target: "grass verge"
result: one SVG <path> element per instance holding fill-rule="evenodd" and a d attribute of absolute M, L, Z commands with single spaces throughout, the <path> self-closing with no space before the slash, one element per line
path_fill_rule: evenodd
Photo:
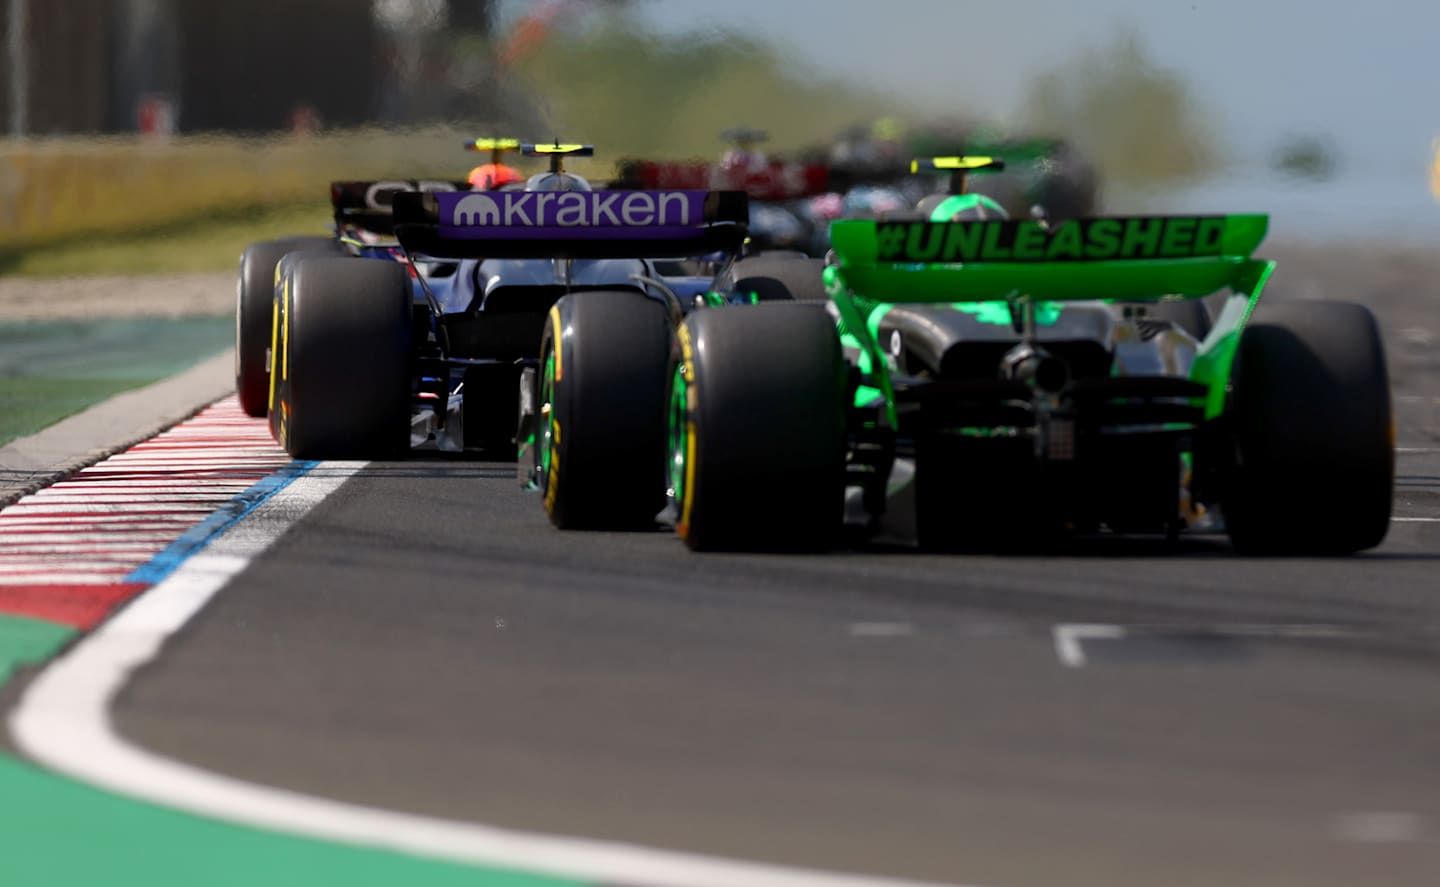
<path fill-rule="evenodd" d="M 190 220 L 26 248 L 14 248 L 0 251 L 0 274 L 47 277 L 85 275 L 215 271 L 232 269 L 245 246 L 252 242 L 292 234 L 323 234 L 331 213 L 328 201 L 272 207 L 250 207 Z"/>

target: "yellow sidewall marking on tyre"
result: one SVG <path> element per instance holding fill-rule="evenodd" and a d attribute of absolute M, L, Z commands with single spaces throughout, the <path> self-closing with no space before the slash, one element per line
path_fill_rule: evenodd
<path fill-rule="evenodd" d="M 561 427 L 552 410 L 551 415 L 551 430 L 552 442 L 544 505 L 548 513 L 553 513 L 556 499 L 558 494 L 560 459 L 559 445 L 561 437 Z"/>
<path fill-rule="evenodd" d="M 680 522 L 676 529 L 682 539 L 688 537 L 690 526 L 692 509 L 695 496 L 694 476 L 695 472 L 696 434 L 695 423 L 690 419 L 687 423 L 687 436 L 685 478 L 685 495 Z"/>
<path fill-rule="evenodd" d="M 676 527 L 677 533 L 682 539 L 688 538 L 695 495 L 696 445 L 696 427 L 694 419 L 696 404 L 696 374 L 693 347 L 689 327 L 682 323 L 677 330 L 685 378 L 686 422 L 685 473 L 680 520 Z"/>
<path fill-rule="evenodd" d="M 549 316 L 552 327 L 554 362 L 554 380 L 557 382 L 563 378 L 563 350 L 561 322 L 558 306 L 552 306 Z"/>
<path fill-rule="evenodd" d="M 288 341 L 290 326 L 291 281 L 288 277 L 284 282 L 282 301 L 282 321 L 281 325 L 282 333 L 282 379 L 288 381 Z"/>
<path fill-rule="evenodd" d="M 275 370 L 279 351 L 279 332 L 281 312 L 274 311 L 272 307 L 272 328 L 270 340 L 269 369 L 269 388 L 268 409 L 273 412 L 276 408 L 276 374 Z"/>

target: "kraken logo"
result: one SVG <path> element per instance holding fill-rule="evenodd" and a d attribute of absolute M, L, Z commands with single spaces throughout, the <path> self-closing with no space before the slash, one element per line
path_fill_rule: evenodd
<path fill-rule="evenodd" d="M 458 201 L 453 208 L 453 225 L 458 226 L 481 226 L 498 224 L 502 221 L 500 208 L 492 198 L 479 194 L 471 194 Z"/>

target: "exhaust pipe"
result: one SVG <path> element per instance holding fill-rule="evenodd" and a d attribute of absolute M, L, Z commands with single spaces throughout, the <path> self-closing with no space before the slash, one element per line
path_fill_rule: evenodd
<path fill-rule="evenodd" d="M 1070 372 L 1067 364 L 1059 358 L 1028 343 L 1023 343 L 1009 350 L 1002 359 L 1000 369 L 1002 378 L 1023 382 L 1040 391 L 1049 394 L 1059 394 L 1070 382 Z"/>

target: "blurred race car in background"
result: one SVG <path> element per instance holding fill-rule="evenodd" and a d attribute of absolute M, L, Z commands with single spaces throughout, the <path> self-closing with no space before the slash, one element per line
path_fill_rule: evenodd
<path fill-rule="evenodd" d="M 1042 134 L 998 135 L 980 126 L 965 123 L 941 124 L 909 128 L 894 120 L 882 120 L 870 125 L 857 125 L 841 132 L 823 151 L 832 165 L 848 170 L 853 177 L 879 182 L 899 180 L 913 157 L 986 155 L 1005 158 L 1006 173 L 991 177 L 976 185 L 978 191 L 998 201 L 1014 219 L 1029 215 L 1030 206 L 1043 205 L 1054 221 L 1093 215 L 1100 211 L 1101 182 L 1098 171 L 1077 147 L 1062 138 Z M 933 192 L 942 186 L 938 178 L 928 186 Z"/>
<path fill-rule="evenodd" d="M 747 223 L 753 251 L 780 249 L 801 250 L 807 249 L 812 233 L 811 226 L 794 209 L 802 200 L 831 191 L 834 172 L 828 165 L 767 158 L 759 153 L 741 159 L 731 156 L 718 162 L 700 160 L 667 162 L 626 158 L 620 162 L 611 187 L 621 189 L 735 190 L 745 192 L 750 198 L 750 215 Z"/>

